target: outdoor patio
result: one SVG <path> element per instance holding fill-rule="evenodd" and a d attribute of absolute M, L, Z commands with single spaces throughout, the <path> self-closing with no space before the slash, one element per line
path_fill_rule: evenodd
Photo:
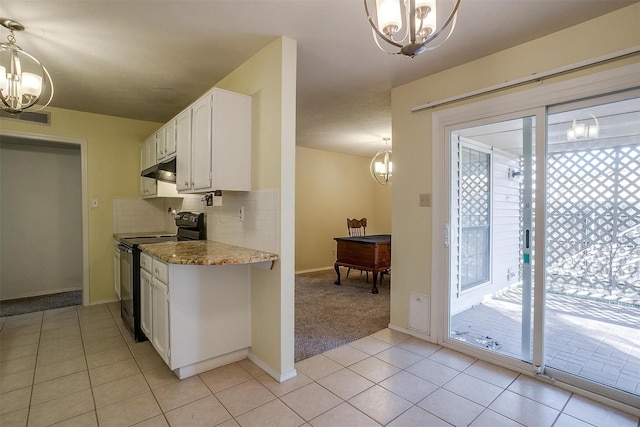
<path fill-rule="evenodd" d="M 640 308 L 585 299 L 579 297 L 548 293 L 546 297 L 546 362 L 547 366 L 632 393 L 640 394 Z M 521 287 L 514 287 L 472 308 L 452 316 L 450 336 L 521 360 Z"/>

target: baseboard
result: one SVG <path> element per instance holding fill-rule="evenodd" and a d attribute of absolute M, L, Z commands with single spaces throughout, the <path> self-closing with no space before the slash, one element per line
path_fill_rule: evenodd
<path fill-rule="evenodd" d="M 311 269 L 296 271 L 295 270 L 295 274 L 298 274 L 316 272 L 321 271 L 334 269 L 334 267 L 333 266 L 329 266 L 327 267 L 323 267 Z"/>
<path fill-rule="evenodd" d="M 263 370 L 275 380 L 280 383 L 295 377 L 297 376 L 297 371 L 294 369 L 288 372 L 284 373 L 280 373 L 274 370 L 254 354 L 251 352 L 249 352 L 248 359 L 251 361 Z"/>
<path fill-rule="evenodd" d="M 435 341 L 430 336 L 414 330 L 400 327 L 396 325 L 390 324 L 388 325 L 389 329 L 390 329 L 410 335 L 417 338 L 431 343 L 435 343 Z"/>
<path fill-rule="evenodd" d="M 175 369 L 173 371 L 179 379 L 184 379 L 210 370 L 246 359 L 248 354 L 248 349 L 246 348 L 208 359 Z"/>

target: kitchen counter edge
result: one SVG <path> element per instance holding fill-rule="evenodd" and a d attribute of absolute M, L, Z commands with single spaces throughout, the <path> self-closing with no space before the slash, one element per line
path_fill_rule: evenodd
<path fill-rule="evenodd" d="M 196 241 L 185 241 L 142 244 L 138 247 L 144 252 L 167 263 L 185 265 L 218 265 L 249 264 L 267 262 L 273 262 L 279 259 L 279 255 L 263 251 L 207 240 L 200 240 Z"/>

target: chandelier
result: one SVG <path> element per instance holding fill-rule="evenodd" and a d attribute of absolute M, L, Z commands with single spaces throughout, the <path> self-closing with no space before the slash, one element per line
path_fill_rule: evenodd
<path fill-rule="evenodd" d="M 376 8 L 377 26 L 369 10 L 368 1 L 364 0 L 364 5 L 368 20 L 372 28 L 372 35 L 377 46 L 386 53 L 393 54 L 401 54 L 411 57 L 418 55 L 426 51 L 435 49 L 444 43 L 451 35 L 455 27 L 460 0 L 455 0 L 455 4 L 447 18 L 439 28 L 437 25 L 436 0 L 376 0 Z M 398 51 L 390 51 L 381 46 L 381 40 L 400 50 Z"/>
<path fill-rule="evenodd" d="M 370 166 L 370 172 L 373 179 L 382 186 L 391 185 L 392 169 L 392 162 L 391 158 L 392 154 L 392 150 L 388 146 L 388 142 L 391 138 L 386 137 L 382 139 L 385 141 L 385 148 L 377 152 L 371 161 Z"/>
<path fill-rule="evenodd" d="M 571 128 L 567 130 L 567 137 L 568 141 L 575 141 L 583 139 L 594 139 L 598 138 L 599 134 L 599 123 L 597 118 L 593 115 L 589 114 L 593 123 L 589 124 L 589 119 L 585 120 L 573 120 Z"/>
<path fill-rule="evenodd" d="M 53 85 L 49 72 L 34 56 L 23 50 L 15 43 L 14 31 L 22 31 L 26 28 L 21 24 L 10 19 L 0 18 L 0 24 L 9 30 L 8 43 L 0 43 L 0 109 L 11 114 L 17 114 L 36 105 L 48 88 L 49 95 L 47 102 L 35 111 L 45 108 L 51 101 L 53 97 Z"/>

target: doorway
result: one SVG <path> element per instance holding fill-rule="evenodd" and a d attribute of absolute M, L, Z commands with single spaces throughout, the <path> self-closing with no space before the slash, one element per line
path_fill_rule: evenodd
<path fill-rule="evenodd" d="M 13 315 L 71 305 L 84 304 L 88 299 L 86 275 L 86 212 L 84 208 L 86 152 L 82 141 L 54 141 L 41 136 L 3 132 L 0 138 L 2 202 L 1 227 L 2 239 L 1 296 L 4 315 Z"/>
<path fill-rule="evenodd" d="M 499 116 L 476 122 L 453 125 L 448 129 L 449 173 L 449 250 L 448 311 L 443 342 L 507 363 L 519 369 L 609 396 L 636 407 L 640 401 L 640 356 L 640 125 L 640 98 L 637 93 L 629 92 L 574 103 L 545 107 L 511 116 Z"/>

